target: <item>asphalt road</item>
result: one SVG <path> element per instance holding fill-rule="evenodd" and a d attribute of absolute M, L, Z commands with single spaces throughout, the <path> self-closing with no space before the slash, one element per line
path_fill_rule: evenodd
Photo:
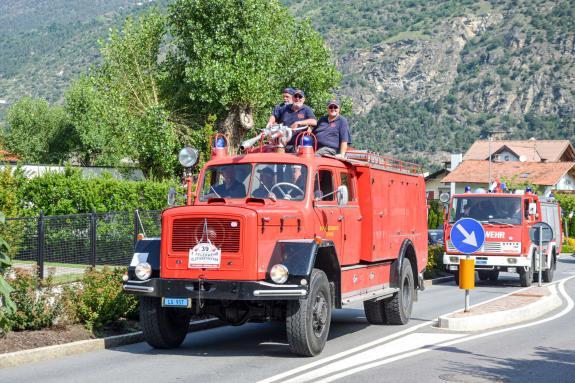
<path fill-rule="evenodd" d="M 278 323 L 249 324 L 239 327 L 228 326 L 189 334 L 181 348 L 174 350 L 154 350 L 144 343 L 37 363 L 21 367 L 0 370 L 0 382 L 40 382 L 44 383 L 91 382 L 105 383 L 128 382 L 258 382 L 262 383 L 285 382 L 415 382 L 419 381 L 432 382 L 575 382 L 575 312 L 571 298 L 564 297 L 564 306 L 530 323 L 476 333 L 456 333 L 433 328 L 433 322 L 438 316 L 463 308 L 464 293 L 452 284 L 433 286 L 418 295 L 410 323 L 404 326 L 371 326 L 365 319 L 361 304 L 335 311 L 328 343 L 322 354 L 314 358 L 295 357 L 288 351 L 284 327 Z M 496 284 L 479 282 L 471 294 L 471 304 L 479 303 L 520 289 L 518 278 L 512 274 L 503 274 Z M 565 295 L 575 298 L 575 256 L 561 256 L 554 281 L 573 278 L 558 284 Z"/>

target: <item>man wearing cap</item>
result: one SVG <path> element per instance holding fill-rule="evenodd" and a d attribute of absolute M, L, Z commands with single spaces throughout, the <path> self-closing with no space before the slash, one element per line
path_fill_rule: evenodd
<path fill-rule="evenodd" d="M 283 89 L 282 92 L 283 102 L 277 105 L 273 108 L 272 115 L 269 117 L 267 126 L 268 127 L 277 123 L 281 123 L 281 121 L 276 121 L 276 116 L 280 115 L 283 108 L 293 103 L 293 96 L 295 92 L 294 88 L 289 87 Z"/>
<path fill-rule="evenodd" d="M 284 125 L 288 126 L 293 130 L 305 126 L 315 126 L 317 123 L 317 119 L 311 108 L 304 104 L 305 100 L 305 93 L 301 90 L 295 90 L 293 97 L 293 104 L 285 106 L 277 115 L 275 115 L 272 123 L 281 123 Z M 285 148 L 289 151 L 293 150 L 295 143 L 296 136 L 302 131 L 300 130 L 293 132 L 292 138 Z"/>
<path fill-rule="evenodd" d="M 262 169 L 256 170 L 260 174 L 258 178 L 259 178 L 260 184 L 258 188 L 253 191 L 251 196 L 257 198 L 267 198 L 271 192 L 271 188 L 273 187 L 274 181 L 274 176 L 275 174 L 272 168 L 266 166 Z"/>
<path fill-rule="evenodd" d="M 240 182 L 236 179 L 235 174 L 234 166 L 225 166 L 220 169 L 223 178 L 223 182 L 213 188 L 218 197 L 223 198 L 245 198 L 246 192 L 244 184 Z"/>
<path fill-rule="evenodd" d="M 312 131 L 315 135 L 317 140 L 318 149 L 316 153 L 318 155 L 325 155 L 323 154 L 336 155 L 339 157 L 343 157 L 347 150 L 348 144 L 351 144 L 351 136 L 349 130 L 348 122 L 346 118 L 340 115 L 340 103 L 336 100 L 332 100 L 327 103 L 328 115 L 320 118 L 317 125 Z"/>

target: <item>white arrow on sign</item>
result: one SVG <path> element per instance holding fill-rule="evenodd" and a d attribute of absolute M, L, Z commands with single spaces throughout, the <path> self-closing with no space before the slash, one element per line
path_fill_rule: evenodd
<path fill-rule="evenodd" d="M 459 224 L 457 227 L 460 232 L 462 233 L 465 238 L 462 242 L 470 245 L 474 247 L 477 247 L 477 242 L 474 230 L 470 233 L 467 232 L 463 226 L 464 225 Z"/>

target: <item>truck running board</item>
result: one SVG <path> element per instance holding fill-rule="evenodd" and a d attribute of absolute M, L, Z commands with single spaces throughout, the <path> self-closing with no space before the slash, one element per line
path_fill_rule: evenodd
<path fill-rule="evenodd" d="M 360 293 L 356 295 L 346 296 L 342 297 L 342 304 L 346 305 L 361 301 L 372 300 L 372 299 L 376 301 L 388 298 L 400 290 L 397 288 L 391 288 L 387 287 L 389 288 L 384 288 L 376 290 L 365 292 Z"/>

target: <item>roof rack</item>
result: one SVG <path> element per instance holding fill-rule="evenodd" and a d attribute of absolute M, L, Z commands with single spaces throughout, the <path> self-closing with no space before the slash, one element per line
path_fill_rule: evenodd
<path fill-rule="evenodd" d="M 401 160 L 386 156 L 381 155 L 381 154 L 365 150 L 350 149 L 346 153 L 346 158 L 351 160 L 362 161 L 389 169 L 404 172 L 416 174 L 422 173 L 422 166 L 418 164 Z"/>

